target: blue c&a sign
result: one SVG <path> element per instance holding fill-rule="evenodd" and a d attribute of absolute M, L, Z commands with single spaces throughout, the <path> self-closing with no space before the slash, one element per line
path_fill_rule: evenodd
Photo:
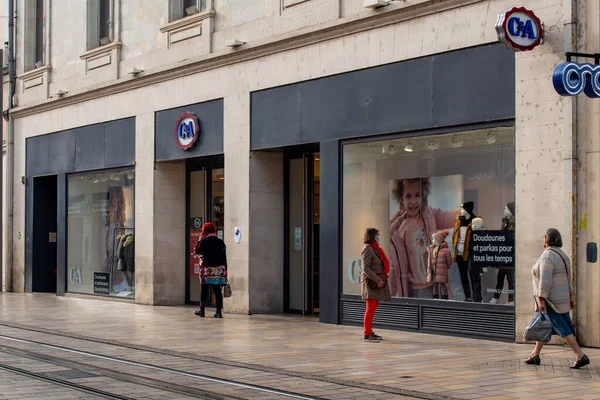
<path fill-rule="evenodd" d="M 590 98 L 600 98 L 600 65 L 586 64 L 579 64 L 571 62 L 567 62 L 558 65 L 555 69 L 552 77 L 553 85 L 557 93 L 563 96 L 576 96 L 583 92 Z"/>
<path fill-rule="evenodd" d="M 198 117 L 194 114 L 189 112 L 181 115 L 176 122 L 174 132 L 176 144 L 183 150 L 189 150 L 197 143 L 200 132 Z"/>

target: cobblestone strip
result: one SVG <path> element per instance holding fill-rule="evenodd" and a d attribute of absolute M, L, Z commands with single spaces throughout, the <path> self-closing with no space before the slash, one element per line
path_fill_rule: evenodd
<path fill-rule="evenodd" d="M 158 348 L 111 339 L 98 338 L 93 336 L 77 334 L 65 331 L 59 331 L 3 321 L 0 325 L 6 327 L 61 337 L 114 346 L 163 355 L 175 357 L 236 368 L 240 368 L 267 373 L 286 376 L 337 385 L 391 395 L 402 396 L 410 398 L 433 400 L 456 400 L 460 398 L 443 395 L 433 392 L 417 391 L 382 385 L 378 385 L 321 375 L 303 372 L 292 371 L 281 368 L 271 367 L 258 364 L 232 361 L 212 356 L 201 356 L 192 353 Z M 374 399 L 379 397 L 369 397 Z"/>

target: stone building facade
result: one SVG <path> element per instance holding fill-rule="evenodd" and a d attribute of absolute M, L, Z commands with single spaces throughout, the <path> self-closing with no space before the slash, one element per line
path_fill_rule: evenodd
<path fill-rule="evenodd" d="M 494 288 L 484 286 L 482 304 L 464 304 L 455 293 L 456 305 L 446 307 L 441 300 L 396 298 L 385 311 L 392 316 L 379 323 L 395 327 L 486 336 L 486 332 L 468 327 L 489 317 L 489 330 L 495 332 L 494 320 L 507 325 L 498 336 L 519 340 L 532 313 L 531 268 L 542 250 L 541 237 L 550 225 L 563 232 L 566 252 L 573 257 L 577 284 L 576 319 L 582 343 L 600 347 L 599 269 L 586 259 L 586 245 L 598 240 L 599 102 L 583 97 L 559 97 L 550 82 L 554 67 L 565 60 L 564 51 L 596 52 L 599 44 L 600 5 L 594 0 L 482 0 L 404 0 L 371 10 L 363 0 L 228 0 L 124 2 L 119 0 L 74 2 L 17 0 L 15 108 L 9 112 L 14 124 L 14 164 L 12 253 L 11 277 L 14 292 L 49 291 L 75 296 L 101 294 L 130 298 L 140 304 L 175 305 L 198 301 L 190 249 L 196 216 L 201 222 L 217 219 L 228 250 L 228 266 L 234 295 L 225 302 L 226 311 L 240 313 L 319 312 L 323 323 L 356 322 L 361 309 L 345 253 L 359 254 L 360 238 L 365 224 L 379 223 L 387 252 L 390 233 L 379 221 L 387 221 L 389 190 L 370 187 L 368 176 L 381 174 L 386 161 L 402 168 L 407 159 L 395 161 L 394 153 L 414 145 L 420 154 L 414 176 L 425 177 L 428 167 L 438 176 L 461 176 L 460 202 L 477 198 L 475 212 L 489 204 L 516 202 L 515 288 L 502 292 L 501 305 L 488 305 Z M 521 5 L 533 11 L 546 24 L 545 42 L 531 51 L 515 53 L 500 46 L 494 26 L 501 11 Z M 177 122 L 188 110 L 199 125 L 200 141 L 189 151 L 177 146 Z M 414 102 L 431 108 L 420 121 L 414 113 L 403 114 L 385 100 L 412 103 L 402 96 L 414 92 Z M 119 253 L 127 235 L 135 237 L 135 275 L 122 266 Z M 481 151 L 498 158 L 498 168 L 477 169 L 468 163 Z M 499 226 L 503 208 L 482 213 L 490 230 Z M 411 82 L 411 74 L 431 68 L 431 83 Z M 442 174 L 443 164 L 455 156 L 463 160 L 454 173 Z M 498 178 L 505 176 L 503 192 L 476 182 Z M 453 314 L 464 324 L 445 328 L 439 321 Z M 376 214 L 382 218 L 346 221 L 346 214 Z M 313 111 L 307 98 L 333 99 Z M 485 268 L 481 279 L 493 282 L 497 270 Z M 398 87 L 391 91 L 379 80 L 388 75 Z M 49 209 L 38 197 L 56 197 Z M 498 91 L 498 108 L 486 87 Z M 296 184 L 297 178 L 310 172 L 312 179 Z M 293 200 L 308 194 L 310 199 L 299 205 Z M 393 315 L 414 315 L 416 323 Z M 315 214 L 314 222 L 306 223 L 305 213 Z M 57 278 L 51 287 L 37 281 Z M 295 208 L 305 217 L 293 222 Z M 42 261 L 49 258 L 58 260 L 49 267 Z M 297 137 L 287 131 L 298 124 Z M 488 139 L 492 150 L 481 150 Z M 431 99 L 419 96 L 430 89 Z M 481 61 L 487 70 L 476 72 Z M 320 127 L 330 129 L 320 138 Z M 365 121 L 376 127 L 369 133 Z"/>

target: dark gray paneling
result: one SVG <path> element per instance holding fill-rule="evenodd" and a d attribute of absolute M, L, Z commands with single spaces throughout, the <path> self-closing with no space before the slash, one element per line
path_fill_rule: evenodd
<path fill-rule="evenodd" d="M 100 169 L 104 167 L 106 137 L 105 136 L 104 127 L 95 126 L 81 128 L 79 131 L 76 140 L 76 156 L 75 171 L 82 171 Z"/>
<path fill-rule="evenodd" d="M 455 52 L 451 52 L 435 58 L 433 74 L 434 80 L 434 126 L 445 126 L 512 118 L 515 114 L 515 59 L 514 52 L 505 49 L 499 45 L 490 45 Z"/>
<path fill-rule="evenodd" d="M 220 154 L 224 153 L 223 140 L 223 126 L 224 112 L 223 99 L 219 99 L 174 109 L 160 111 L 155 113 L 155 161 L 162 161 L 174 160 L 205 156 Z M 175 125 L 180 115 L 186 112 L 192 112 L 199 118 L 200 128 L 200 136 L 194 148 L 186 151 L 180 149 L 176 144 L 174 134 Z"/>
<path fill-rule="evenodd" d="M 301 107 L 300 84 L 295 84 L 264 91 L 270 93 L 262 95 L 261 92 L 251 94 L 252 109 L 251 116 L 251 124 L 252 130 L 260 133 L 255 139 L 253 134 L 252 138 L 261 144 L 260 147 L 268 147 L 268 143 L 278 143 L 281 145 L 291 145 L 299 143 L 305 143 L 301 139 L 300 113 Z M 282 136 L 277 127 L 286 127 L 285 134 Z"/>
<path fill-rule="evenodd" d="M 308 82 L 301 85 L 301 143 L 319 142 L 324 139 L 345 138 L 360 136 L 370 133 L 387 133 L 402 130 L 416 129 L 432 124 L 432 101 L 431 90 L 433 57 L 396 64 L 391 66 L 380 67 Z"/>
<path fill-rule="evenodd" d="M 127 119 L 127 120 L 111 122 L 105 124 L 105 158 L 104 163 L 106 167 L 116 167 L 124 165 L 131 165 L 135 158 L 135 119 Z M 134 134 L 128 134 L 132 131 Z M 133 154 L 131 151 L 133 148 Z"/>
<path fill-rule="evenodd" d="M 58 194 L 57 203 L 57 283 L 57 295 L 63 296 L 66 292 L 67 268 L 67 195 L 67 178 L 66 174 L 59 174 L 57 181 L 57 190 Z"/>
<path fill-rule="evenodd" d="M 26 168 L 28 177 L 66 173 L 133 165 L 135 160 L 135 118 L 128 118 L 107 123 L 91 125 L 35 137 L 28 138 L 26 142 Z"/>
<path fill-rule="evenodd" d="M 340 236 L 341 227 L 340 212 L 340 192 L 339 188 L 340 182 L 340 154 L 339 141 L 321 142 L 320 153 L 320 212 L 321 216 L 320 229 L 320 266 L 320 303 L 320 322 L 337 324 L 340 320 L 339 305 L 340 307 L 339 297 L 341 292 L 340 281 L 340 256 L 339 251 L 341 243 Z"/>
<path fill-rule="evenodd" d="M 515 112 L 515 70 L 514 53 L 506 49 L 500 44 L 491 44 L 367 69 L 277 88 L 251 93 L 251 149 L 256 150 L 332 140 L 407 131 L 514 118 Z"/>

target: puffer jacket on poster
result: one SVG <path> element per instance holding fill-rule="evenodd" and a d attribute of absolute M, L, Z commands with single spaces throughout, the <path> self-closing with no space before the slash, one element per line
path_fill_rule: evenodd
<path fill-rule="evenodd" d="M 449 273 L 452 263 L 452 257 L 447 243 L 443 242 L 440 246 L 430 245 L 428 249 L 428 264 L 430 273 L 434 283 L 449 283 Z"/>
<path fill-rule="evenodd" d="M 390 235 L 390 260 L 391 264 L 390 279 L 392 296 L 399 297 L 410 297 L 412 289 L 421 289 L 432 285 L 434 283 L 427 280 L 427 249 L 431 242 L 431 235 L 442 229 L 451 229 L 454 225 L 455 216 L 459 210 L 444 210 L 424 206 L 419 217 L 412 218 L 408 217 L 406 212 L 397 214 L 391 219 Z"/>

